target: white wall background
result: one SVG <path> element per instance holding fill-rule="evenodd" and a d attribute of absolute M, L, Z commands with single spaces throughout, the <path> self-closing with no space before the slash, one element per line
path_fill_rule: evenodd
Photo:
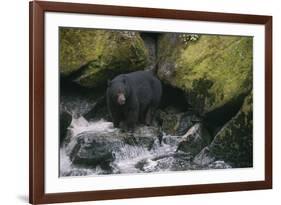
<path fill-rule="evenodd" d="M 1 115 L 0 120 L 0 193 L 0 204 L 26 204 L 28 200 L 28 102 L 28 12 L 28 0 L 16 0 L 10 1 L 6 0 L 1 2 L 0 11 L 1 18 L 0 19 L 1 26 L 0 37 L 0 88 L 1 102 L 0 111 Z M 74 204 L 87 204 L 106 205 L 117 204 L 121 205 L 142 204 L 159 204 L 163 205 L 170 204 L 204 204 L 213 205 L 227 204 L 229 205 L 250 203 L 253 204 L 276 204 L 280 203 L 281 195 L 281 166 L 280 162 L 281 152 L 280 146 L 281 144 L 278 114 L 280 113 L 279 105 L 281 101 L 278 88 L 281 84 L 279 78 L 281 71 L 281 7 L 278 0 L 184 0 L 95 0 L 73 0 L 77 2 L 84 2 L 102 4 L 136 6 L 209 11 L 273 15 L 273 40 L 274 44 L 273 49 L 273 56 L 274 114 L 273 118 L 274 150 L 274 186 L 273 190 L 254 191 L 211 194 L 205 194 L 181 196 L 148 198 L 93 202 L 79 203 L 71 203 Z"/>

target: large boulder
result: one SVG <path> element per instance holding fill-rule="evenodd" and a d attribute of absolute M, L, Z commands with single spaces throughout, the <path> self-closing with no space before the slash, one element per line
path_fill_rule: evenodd
<path fill-rule="evenodd" d="M 253 53 L 253 37 L 210 35 L 202 35 L 194 41 L 187 41 L 183 34 L 164 34 L 159 37 L 158 46 L 159 55 L 158 74 L 159 78 L 166 83 L 183 90 L 186 94 L 186 98 L 188 102 L 192 107 L 196 108 L 199 113 L 203 114 L 213 110 L 236 98 L 242 94 L 248 93 L 252 88 L 252 67 L 253 61 L 252 57 Z"/>
<path fill-rule="evenodd" d="M 59 62 L 60 72 L 62 76 L 67 76 L 71 75 L 72 79 L 79 84 L 86 87 L 94 87 L 105 83 L 108 79 L 120 73 L 124 73 L 142 69 L 148 64 L 148 52 L 138 32 L 115 31 L 72 28 L 60 28 Z"/>
<path fill-rule="evenodd" d="M 79 165 L 83 167 L 94 167 L 98 165 L 103 166 L 103 167 L 108 166 L 110 162 L 114 161 L 115 156 L 114 155 L 114 151 L 117 151 L 122 144 L 122 141 L 116 136 L 114 134 L 110 135 L 106 133 L 85 132 L 75 137 L 74 141 L 70 142 L 68 149 L 69 153 L 69 157 L 73 164 Z"/>
<path fill-rule="evenodd" d="M 244 103 L 241 109 L 217 134 L 210 145 L 206 147 L 195 157 L 194 162 L 198 164 L 205 165 L 210 163 L 216 160 L 222 160 L 226 162 L 235 168 L 240 167 L 253 167 L 253 118 L 252 95 L 250 95 L 244 99 Z"/>
<path fill-rule="evenodd" d="M 159 132 L 157 127 L 137 127 L 134 132 L 124 132 L 119 129 L 111 129 L 111 131 L 86 131 L 72 137 L 70 141 L 66 146 L 66 152 L 69 157 L 72 164 L 82 167 L 91 168 L 98 166 L 104 169 L 108 170 L 112 169 L 110 164 L 115 160 L 116 155 L 122 155 L 123 150 L 124 146 L 141 147 L 146 150 L 151 149 L 154 143 L 158 141 Z"/>

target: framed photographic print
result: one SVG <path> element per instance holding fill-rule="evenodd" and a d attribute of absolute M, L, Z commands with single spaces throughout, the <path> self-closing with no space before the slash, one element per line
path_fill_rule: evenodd
<path fill-rule="evenodd" d="M 261 189 L 270 189 L 272 185 L 272 16 L 267 16 L 160 9 L 33 1 L 30 5 L 30 203 L 34 204 L 173 195 Z"/>

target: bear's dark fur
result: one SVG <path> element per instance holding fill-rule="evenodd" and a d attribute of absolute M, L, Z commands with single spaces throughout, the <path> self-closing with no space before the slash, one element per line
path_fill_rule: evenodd
<path fill-rule="evenodd" d="M 160 81 L 154 76 L 152 71 L 138 71 L 127 74 L 123 74 L 119 75 L 112 80 L 108 82 L 107 94 L 107 102 L 108 110 L 112 117 L 114 125 L 114 127 L 119 127 L 121 122 L 126 129 L 133 129 L 137 123 L 144 123 L 148 125 L 151 124 L 155 111 L 160 103 L 162 94 L 162 86 Z"/>

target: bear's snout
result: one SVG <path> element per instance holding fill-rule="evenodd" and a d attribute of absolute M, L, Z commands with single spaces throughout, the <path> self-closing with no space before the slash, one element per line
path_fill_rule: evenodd
<path fill-rule="evenodd" d="M 125 94 L 119 94 L 117 98 L 117 101 L 119 105 L 124 105 L 126 101 L 126 99 L 124 95 Z"/>

